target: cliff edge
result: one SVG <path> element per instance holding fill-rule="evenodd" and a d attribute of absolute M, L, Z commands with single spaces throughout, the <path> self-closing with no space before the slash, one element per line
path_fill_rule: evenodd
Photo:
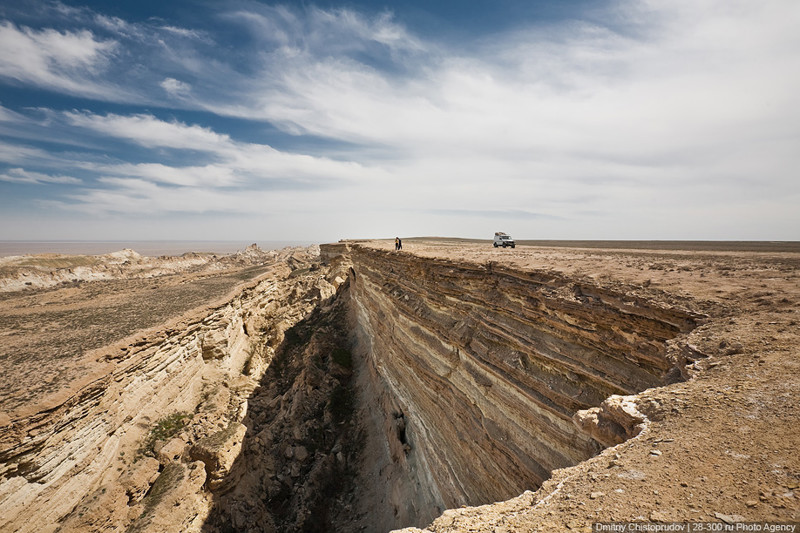
<path fill-rule="evenodd" d="M 798 520 L 800 389 L 799 357 L 800 251 L 685 246 L 681 249 L 557 247 L 519 245 L 515 250 L 493 249 L 490 244 L 443 239 L 404 239 L 404 250 L 395 252 L 392 241 L 349 241 L 264 255 L 254 249 L 231 258 L 203 258 L 201 266 L 165 259 L 156 272 L 127 252 L 109 262 L 130 261 L 119 271 L 94 264 L 92 272 L 116 273 L 96 280 L 84 271 L 41 276 L 42 282 L 0 294 L 0 345 L 5 366 L 0 397 L 0 531 L 371 531 L 589 531 L 596 521 L 788 522 Z"/>
<path fill-rule="evenodd" d="M 372 344 L 366 351 L 379 381 L 394 390 L 392 408 L 402 413 L 406 447 L 390 464 L 399 471 L 425 471 L 410 477 L 429 481 L 410 492 L 428 513 L 446 507 L 422 532 L 591 530 L 592 523 L 604 521 L 658 522 L 675 521 L 797 521 L 800 513 L 796 492 L 800 475 L 797 390 L 800 385 L 797 348 L 800 305 L 799 254 L 693 250 L 676 251 L 522 247 L 510 252 L 467 243 L 405 239 L 403 253 L 392 252 L 390 242 L 352 243 L 356 306 L 372 326 L 363 334 Z"/>

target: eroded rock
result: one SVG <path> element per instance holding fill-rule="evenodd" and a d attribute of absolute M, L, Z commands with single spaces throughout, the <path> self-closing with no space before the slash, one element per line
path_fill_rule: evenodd
<path fill-rule="evenodd" d="M 244 437 L 247 431 L 247 427 L 239 422 L 233 421 L 224 429 L 215 433 L 193 445 L 189 452 L 192 459 L 203 462 L 208 476 L 208 485 L 210 489 L 214 490 L 222 486 L 224 479 L 230 472 L 241 451 Z"/>
<path fill-rule="evenodd" d="M 127 476 L 122 479 L 121 484 L 128 497 L 129 504 L 140 502 L 150 488 L 152 484 L 158 477 L 160 464 L 158 460 L 150 457 L 144 457 L 135 464 Z"/>
<path fill-rule="evenodd" d="M 578 411 L 573 417 L 574 424 L 604 446 L 613 446 L 637 435 L 646 427 L 647 417 L 638 410 L 635 396 L 625 396 L 613 395 L 602 402 L 600 406 Z"/>
<path fill-rule="evenodd" d="M 204 332 L 201 337 L 201 346 L 203 359 L 205 360 L 224 359 L 228 354 L 228 338 L 224 330 L 219 329 L 215 329 Z"/>

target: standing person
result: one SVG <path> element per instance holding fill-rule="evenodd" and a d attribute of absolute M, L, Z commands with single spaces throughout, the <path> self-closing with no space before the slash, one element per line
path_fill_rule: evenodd
<path fill-rule="evenodd" d="M 397 248 L 398 250 L 402 250 L 402 241 L 398 236 L 397 241 Z"/>
<path fill-rule="evenodd" d="M 400 241 L 399 237 L 396 237 L 395 240 L 395 249 L 397 252 L 400 248 Z"/>

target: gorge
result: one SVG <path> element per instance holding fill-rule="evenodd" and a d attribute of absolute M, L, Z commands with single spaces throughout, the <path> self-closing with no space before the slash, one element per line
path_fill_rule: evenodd
<path fill-rule="evenodd" d="M 605 431 L 599 442 L 572 422 L 578 411 L 598 406 L 611 395 L 627 395 L 680 378 L 680 370 L 687 362 L 677 353 L 668 353 L 666 342 L 694 328 L 697 316 L 589 285 L 551 273 L 521 271 L 491 262 L 483 265 L 443 260 L 421 260 L 416 256 L 353 247 L 350 290 L 356 351 L 363 359 L 363 413 L 373 425 L 371 449 L 388 455 L 375 463 L 372 474 L 361 485 L 367 494 L 382 494 L 386 526 L 429 522 L 445 509 L 506 499 L 541 485 L 553 469 L 571 466 L 599 452 L 603 441 L 613 445 L 633 435 L 629 422 L 602 411 L 603 426 L 589 424 L 596 432 Z"/>
<path fill-rule="evenodd" d="M 457 531 L 457 508 L 508 500 L 516 511 L 558 504 L 559 492 L 567 481 L 598 489 L 569 509 L 591 508 L 601 499 L 613 499 L 604 482 L 635 498 L 625 483 L 651 474 L 646 465 L 615 472 L 659 431 L 647 427 L 679 419 L 680 403 L 666 398 L 670 394 L 698 394 L 691 383 L 703 383 L 700 371 L 719 366 L 719 356 L 750 356 L 750 341 L 733 344 L 725 303 L 710 296 L 714 282 L 686 294 L 660 281 L 687 270 L 651 267 L 670 260 L 668 255 L 603 256 L 628 265 L 624 276 L 594 275 L 591 258 L 571 258 L 557 267 L 521 265 L 506 257 L 460 248 L 452 255 L 406 240 L 408 253 L 389 252 L 388 243 L 344 242 L 321 246 L 318 256 L 296 253 L 283 257 L 220 303 L 194 310 L 165 325 L 89 353 L 96 374 L 44 410 L 18 409 L 0 414 L 0 529 L 4 531 L 381 531 L 432 524 L 433 531 Z M 780 280 L 795 276 L 796 256 L 774 259 L 754 258 L 752 272 L 770 271 L 736 287 L 737 292 L 753 291 L 778 271 Z M 790 322 L 797 305 L 794 293 L 786 293 L 785 302 L 775 299 L 775 328 Z M 697 262 L 696 275 L 721 269 L 728 257 L 680 259 Z M 651 442 L 679 445 L 683 437 L 669 433 Z M 553 523 L 565 525 L 572 518 L 557 512 Z M 581 473 L 601 460 L 605 469 Z M 473 526 L 489 519 L 471 518 Z"/>

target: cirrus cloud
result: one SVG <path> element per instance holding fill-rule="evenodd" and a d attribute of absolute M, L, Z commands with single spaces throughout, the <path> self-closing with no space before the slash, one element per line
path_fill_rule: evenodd
<path fill-rule="evenodd" d="M 51 175 L 42 173 L 27 171 L 21 168 L 12 168 L 0 174 L 0 181 L 29 184 L 43 184 L 47 183 L 64 184 L 79 184 L 83 181 L 72 176 L 58 175 Z"/>
<path fill-rule="evenodd" d="M 31 113 L 20 108 L 7 109 L 0 163 L 49 176 L 77 175 L 85 181 L 61 205 L 121 213 L 145 208 L 185 213 L 282 211 L 288 224 L 326 227 L 335 219 L 339 236 L 368 227 L 377 236 L 402 224 L 410 233 L 481 235 L 490 219 L 498 226 L 555 238 L 796 238 L 797 220 L 800 111 L 795 102 L 799 90 L 800 4 L 786 0 L 758 2 L 618 0 L 556 20 L 523 21 L 459 41 L 420 32 L 387 12 L 367 13 L 351 9 L 302 8 L 245 1 L 208 7 L 207 17 L 196 28 L 182 20 L 132 22 L 88 10 L 66 13 L 77 21 L 73 30 L 33 29 L 9 22 L 0 28 L 32 60 L 29 66 L 13 58 L 0 66 L 0 75 L 22 84 L 122 103 L 110 110 L 93 102 L 45 112 L 48 124 L 25 124 L 25 136 L 14 133 Z M 85 150 L 30 146 L 36 131 L 52 146 L 58 137 L 80 139 Z M 85 80 L 99 95 L 81 92 Z M 56 42 L 70 43 L 63 52 L 54 49 Z"/>
<path fill-rule="evenodd" d="M 73 94 L 85 94 L 95 96 L 103 96 L 109 93 L 108 85 L 102 82 L 99 77 L 104 67 L 110 60 L 117 46 L 114 40 L 98 40 L 89 30 L 69 31 L 60 32 L 53 29 L 36 30 L 24 27 L 18 27 L 10 21 L 0 22 L 0 48 L 3 52 L 0 56 L 0 76 L 47 89 L 63 91 Z"/>

